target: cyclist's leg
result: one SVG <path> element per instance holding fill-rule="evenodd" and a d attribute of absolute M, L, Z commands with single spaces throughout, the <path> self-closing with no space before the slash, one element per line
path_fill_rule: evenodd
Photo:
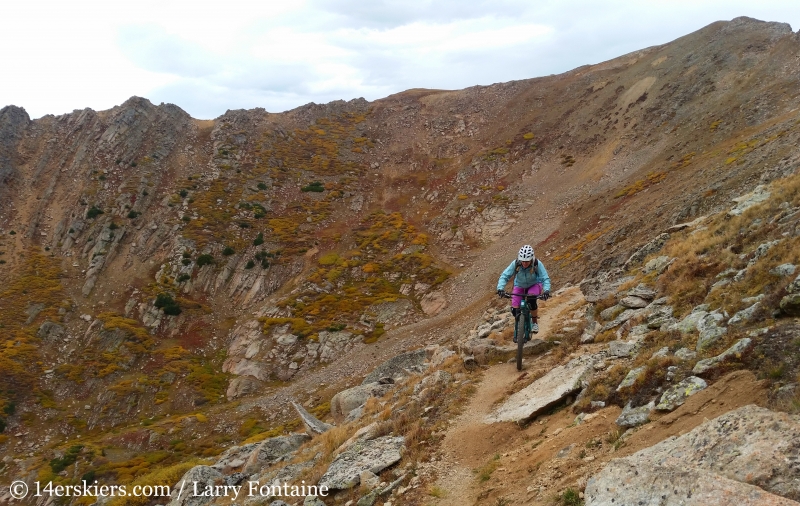
<path fill-rule="evenodd" d="M 532 323 L 532 329 L 533 333 L 538 333 L 539 329 L 538 324 L 538 303 L 537 299 L 533 299 L 530 304 Z M 526 292 L 527 295 L 541 295 L 543 292 L 543 287 L 540 283 L 532 286 L 527 289 Z"/>
<path fill-rule="evenodd" d="M 517 332 L 520 312 L 519 309 L 521 301 L 525 291 L 522 287 L 514 286 L 512 289 L 511 304 L 512 302 L 512 313 L 515 319 L 515 331 L 514 342 L 516 342 L 517 336 Z"/>
<path fill-rule="evenodd" d="M 515 286 L 512 289 L 511 303 L 512 305 L 512 313 L 516 313 L 515 316 L 518 314 L 518 311 L 514 311 L 519 309 L 522 297 L 525 293 L 525 289 L 521 287 Z"/>

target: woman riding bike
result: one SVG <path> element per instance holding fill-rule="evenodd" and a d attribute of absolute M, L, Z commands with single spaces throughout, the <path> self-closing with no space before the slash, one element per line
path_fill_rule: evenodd
<path fill-rule="evenodd" d="M 511 263 L 501 274 L 497 284 L 497 294 L 502 297 L 505 293 L 505 286 L 513 274 L 514 284 L 511 295 L 512 305 L 512 313 L 517 321 L 519 317 L 519 308 L 523 295 L 539 295 L 542 300 L 547 300 L 550 296 L 551 282 L 546 270 L 542 263 L 535 257 L 533 249 L 530 245 L 524 245 L 519 251 L 518 258 Z M 535 298 L 529 308 L 531 309 L 532 324 L 532 333 L 538 333 L 539 329 L 538 322 L 538 306 Z"/>

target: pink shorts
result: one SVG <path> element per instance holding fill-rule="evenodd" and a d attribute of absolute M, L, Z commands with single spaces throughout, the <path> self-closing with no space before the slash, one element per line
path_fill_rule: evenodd
<path fill-rule="evenodd" d="M 519 308 L 523 295 L 541 295 L 543 292 L 542 288 L 543 288 L 542 284 L 535 284 L 530 287 L 526 289 L 518 286 L 513 286 L 511 299 L 512 303 L 512 307 Z"/>

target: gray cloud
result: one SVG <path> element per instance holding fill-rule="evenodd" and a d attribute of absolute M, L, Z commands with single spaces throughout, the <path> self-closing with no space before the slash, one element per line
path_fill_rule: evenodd
<path fill-rule="evenodd" d="M 237 33 L 230 33 L 229 48 L 214 50 L 171 34 L 159 26 L 143 25 L 129 27 L 119 36 L 126 55 L 139 66 L 150 71 L 168 73 L 177 77 L 170 84 L 151 91 L 149 97 L 178 104 L 197 117 L 215 117 L 230 108 L 264 107 L 272 111 L 286 110 L 306 103 L 363 97 L 372 100 L 407 89 L 418 87 L 453 89 L 564 72 L 581 65 L 598 63 L 647 46 L 663 44 L 720 19 L 729 19 L 742 14 L 742 2 L 680 2 L 667 7 L 619 1 L 599 3 L 587 0 L 530 2 L 514 0 L 468 2 L 415 2 L 335 0 L 313 0 L 302 9 L 252 21 Z M 786 13 L 788 6 L 750 14 L 768 18 Z"/>

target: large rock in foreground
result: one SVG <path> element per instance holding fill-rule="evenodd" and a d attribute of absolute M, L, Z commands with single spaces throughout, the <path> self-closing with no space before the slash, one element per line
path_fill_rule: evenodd
<path fill-rule="evenodd" d="M 797 504 L 782 498 L 800 499 L 800 417 L 749 405 L 723 415 L 699 426 L 683 436 L 670 438 L 652 447 L 640 451 L 626 458 L 614 460 L 599 473 L 590 479 L 586 489 L 587 505 L 613 504 L 696 504 L 705 506 L 720 504 Z"/>
<path fill-rule="evenodd" d="M 553 369 L 544 376 L 522 390 L 514 394 L 499 408 L 485 419 L 485 423 L 492 423 L 506 421 L 516 422 L 526 420 L 534 416 L 541 411 L 559 402 L 567 396 L 583 388 L 583 381 L 591 374 L 594 361 L 594 355 L 589 355 L 576 358 L 564 365 L 559 366 Z"/>
<path fill-rule="evenodd" d="M 331 490 L 338 489 L 349 489 L 359 484 L 361 472 L 368 471 L 377 474 L 384 469 L 400 461 L 404 449 L 405 437 L 384 436 L 379 438 L 365 441 L 358 441 L 336 457 L 318 483 L 319 488 L 324 486 Z"/>
<path fill-rule="evenodd" d="M 626 459 L 615 459 L 594 479 L 586 487 L 586 506 L 648 505 L 659 506 L 790 506 L 797 506 L 796 502 L 767 492 L 757 487 L 726 478 L 707 471 L 692 469 L 682 469 L 648 463 L 640 464 L 633 464 Z"/>

